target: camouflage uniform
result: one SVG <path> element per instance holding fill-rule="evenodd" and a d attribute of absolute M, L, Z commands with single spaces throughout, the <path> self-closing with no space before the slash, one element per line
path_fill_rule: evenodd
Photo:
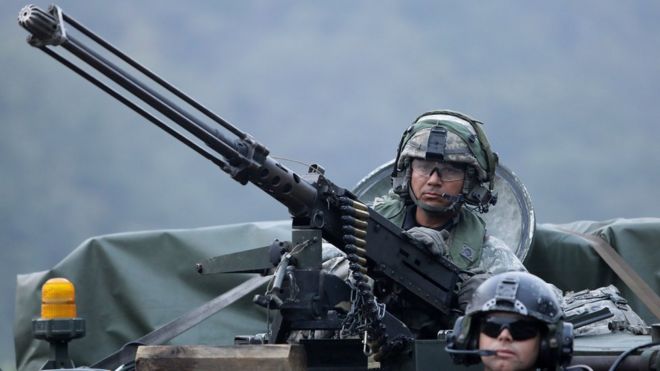
<path fill-rule="evenodd" d="M 482 220 L 472 212 L 463 207 L 454 219 L 448 229 L 449 233 L 444 233 L 443 237 L 447 248 L 443 249 L 442 256 L 453 262 L 461 268 L 476 273 L 482 273 L 495 274 L 507 271 L 526 271 L 524 265 L 507 245 L 500 239 L 486 234 L 486 230 Z M 406 208 L 401 200 L 395 194 L 391 193 L 384 197 L 377 198 L 372 205 L 374 209 L 404 229 L 409 229 L 417 226 L 413 216 L 415 206 L 411 205 Z M 452 231 L 462 226 L 460 225 L 469 219 L 474 221 L 460 233 L 477 237 L 468 236 L 457 243 L 455 236 Z M 465 239 L 470 239 L 467 245 Z"/>
<path fill-rule="evenodd" d="M 625 331 L 637 335 L 645 335 L 649 333 L 648 327 L 644 320 L 636 314 L 628 304 L 627 300 L 622 297 L 618 289 L 613 285 L 592 290 L 584 290 L 577 292 L 567 292 L 562 299 L 562 307 L 567 317 L 577 317 L 581 315 L 587 315 L 598 311 L 607 308 L 612 316 L 575 329 L 575 336 L 588 336 L 606 334 Z"/>
<path fill-rule="evenodd" d="M 501 240 L 493 236 L 488 236 L 484 242 L 484 247 L 482 257 L 476 270 L 486 272 L 490 274 L 496 274 L 508 271 L 526 271 L 526 269 L 522 263 L 507 245 Z"/>

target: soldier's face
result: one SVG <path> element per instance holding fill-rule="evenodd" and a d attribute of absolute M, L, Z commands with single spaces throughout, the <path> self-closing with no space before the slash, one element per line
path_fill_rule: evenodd
<path fill-rule="evenodd" d="M 514 324 L 517 321 L 525 321 L 525 317 L 511 313 L 498 313 L 494 315 L 497 323 L 502 323 L 511 322 L 513 326 L 519 327 L 511 330 L 503 327 L 497 335 L 492 331 L 486 331 L 482 330 L 479 335 L 479 349 L 486 350 L 493 350 L 498 353 L 493 356 L 482 356 L 481 359 L 485 367 L 485 371 L 518 371 L 533 370 L 538 355 L 540 342 L 540 336 L 538 331 L 531 333 L 529 329 L 520 328 L 525 322 Z M 523 336 L 517 334 L 526 332 L 527 330 L 527 335 Z M 523 337 L 524 339 L 515 340 L 517 336 Z M 517 335 L 512 337 L 512 332 Z"/>
<path fill-rule="evenodd" d="M 437 162 L 430 162 L 425 160 L 415 159 L 412 162 L 411 188 L 413 192 L 418 200 L 430 206 L 437 207 L 443 207 L 448 206 L 452 203 L 441 196 L 444 194 L 454 196 L 459 195 L 463 189 L 465 169 L 457 164 Z M 455 175 L 457 171 L 461 171 L 463 175 L 459 180 L 456 176 L 443 176 L 443 174 Z"/>

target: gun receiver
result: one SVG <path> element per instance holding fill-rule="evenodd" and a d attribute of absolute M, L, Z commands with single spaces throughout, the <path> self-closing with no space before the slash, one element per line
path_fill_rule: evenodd
<path fill-rule="evenodd" d="M 300 176 L 269 156 L 269 150 L 249 135 L 241 131 L 138 63 L 64 13 L 56 6 L 51 6 L 47 12 L 29 4 L 19 12 L 19 24 L 29 32 L 28 42 L 49 55 L 214 163 L 241 184 L 252 183 L 287 207 L 292 217 L 294 228 L 320 230 L 324 239 L 345 251 L 350 244 L 365 252 L 367 273 L 376 279 L 388 279 L 397 283 L 410 293 L 444 314 L 448 314 L 455 296 L 454 289 L 459 279 L 459 269 L 447 260 L 433 258 L 407 237 L 400 228 L 370 209 L 347 207 L 346 200 L 358 200 L 351 192 L 334 184 L 315 168 L 305 176 Z M 65 29 L 65 23 L 104 50 L 147 78 L 147 84 L 83 43 Z M 87 72 L 54 50 L 61 48 L 66 50 L 130 94 L 126 96 L 107 83 Z M 351 213 L 359 214 L 353 222 L 366 232 L 361 241 L 347 241 L 342 227 L 350 221 Z M 161 117 L 167 118 L 193 136 L 195 141 L 163 121 Z M 155 90 L 154 83 L 174 95 L 169 98 Z M 195 110 L 196 115 L 181 107 L 179 100 Z M 154 110 L 148 111 L 140 105 L 139 100 Z"/>

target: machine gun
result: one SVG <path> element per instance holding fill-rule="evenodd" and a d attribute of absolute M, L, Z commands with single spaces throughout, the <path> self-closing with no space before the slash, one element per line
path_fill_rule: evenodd
<path fill-rule="evenodd" d="M 382 293 L 374 290 L 374 283 L 402 287 L 401 295 L 427 306 L 432 315 L 448 316 L 455 301 L 455 289 L 460 280 L 460 270 L 445 258 L 434 258 L 401 229 L 365 205 L 351 192 L 333 183 L 318 165 L 310 166 L 308 174 L 298 175 L 270 156 L 266 147 L 138 63 L 66 14 L 58 6 L 51 6 L 47 12 L 31 4 L 20 11 L 18 23 L 29 32 L 28 43 L 41 50 L 124 104 L 213 163 L 241 184 L 252 183 L 287 207 L 292 218 L 292 241 L 276 243 L 257 252 L 277 266 L 269 291 L 256 301 L 271 309 L 277 309 L 281 315 L 267 341 L 271 343 L 284 343 L 293 330 L 338 330 L 347 327 L 347 319 L 354 320 L 352 330 L 377 350 L 390 344 L 396 336 L 408 337 L 412 334 L 393 317 L 386 314 L 386 308 L 377 302 Z M 350 262 L 352 287 L 321 269 L 322 240 L 326 240 L 344 252 Z M 236 260 L 214 258 L 198 265 L 198 271 L 203 274 L 232 271 L 256 271 L 273 266 L 236 267 Z M 56 50 L 64 49 L 96 72 L 90 72 Z M 91 47 L 69 32 L 69 25 L 95 46 Z M 171 123 L 185 130 L 187 134 L 178 131 Z M 352 304 L 351 309 L 345 306 L 347 301 Z M 140 102 L 151 108 L 146 110 Z"/>

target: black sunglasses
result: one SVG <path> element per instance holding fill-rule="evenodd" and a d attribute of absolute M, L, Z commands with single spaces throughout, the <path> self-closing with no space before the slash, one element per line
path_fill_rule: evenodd
<path fill-rule="evenodd" d="M 491 338 L 497 338 L 504 328 L 508 329 L 513 340 L 520 341 L 530 339 L 539 334 L 540 328 L 538 322 L 524 319 L 507 317 L 500 317 L 494 316 L 483 319 L 481 323 L 480 331 Z"/>

